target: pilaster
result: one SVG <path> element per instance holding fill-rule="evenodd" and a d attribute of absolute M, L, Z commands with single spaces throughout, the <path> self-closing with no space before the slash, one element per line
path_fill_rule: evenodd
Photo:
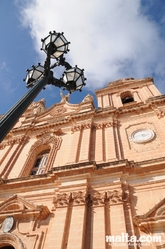
<path fill-rule="evenodd" d="M 85 191 L 80 191 L 76 192 L 73 192 L 72 195 L 72 213 L 70 225 L 68 241 L 67 245 L 67 249 L 74 249 L 72 248 L 79 249 L 84 249 L 84 238 L 85 230 L 86 212 L 86 199 L 87 195 Z"/>
<path fill-rule="evenodd" d="M 91 216 L 92 222 L 92 230 L 93 230 L 91 234 L 91 248 L 100 249 L 105 249 L 105 242 L 106 244 L 105 237 L 105 210 L 104 212 L 105 206 L 105 193 L 96 192 L 96 193 L 91 194 L 92 206 L 92 218 Z"/>
<path fill-rule="evenodd" d="M 82 138 L 80 138 L 82 130 L 82 129 L 81 125 L 76 125 L 78 126 L 74 126 L 72 129 L 72 140 L 70 146 L 70 150 L 69 154 L 68 163 L 73 163 L 77 162 L 77 160 L 79 149 L 80 139 Z"/>
<path fill-rule="evenodd" d="M 113 121 L 111 122 L 109 122 L 105 124 L 106 140 L 106 160 L 109 161 L 113 161 L 117 160 L 116 150 L 116 146 L 115 139 L 114 130 Z"/>
<path fill-rule="evenodd" d="M 81 140 L 80 152 L 79 156 L 79 160 L 80 162 L 83 161 L 88 161 L 89 159 L 90 146 L 91 130 L 91 124 L 89 123 L 85 124 L 84 123 L 83 128 Z"/>
<path fill-rule="evenodd" d="M 71 198 L 71 194 L 69 193 L 58 193 L 57 195 L 56 193 L 53 201 L 54 205 L 53 211 L 55 211 L 53 216 L 52 219 L 49 230 L 48 231 L 48 235 L 45 244 L 45 248 L 57 249 L 61 249 L 65 248 L 67 244 L 71 217 L 72 207 L 70 203 Z"/>
<path fill-rule="evenodd" d="M 104 161 L 104 146 L 103 131 L 103 124 L 95 124 L 96 132 L 95 147 L 95 158 L 96 162 L 100 162 Z"/>

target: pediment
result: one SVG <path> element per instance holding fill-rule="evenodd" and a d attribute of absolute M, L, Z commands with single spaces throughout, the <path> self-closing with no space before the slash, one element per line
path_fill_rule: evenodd
<path fill-rule="evenodd" d="M 26 110 L 22 116 L 23 116 L 27 119 L 33 117 L 33 116 L 42 114 L 46 109 L 45 103 L 45 99 L 42 99 L 37 102 L 32 102 L 28 108 Z"/>
<path fill-rule="evenodd" d="M 47 121 L 55 118 L 56 119 L 61 119 L 61 120 L 65 119 L 70 116 L 76 114 L 76 115 L 85 112 L 91 111 L 95 109 L 94 107 L 93 98 L 92 96 L 88 94 L 83 100 L 83 101 L 78 104 L 72 104 L 66 101 L 62 101 L 59 103 L 54 105 L 41 114 L 37 117 L 38 122 L 43 122 L 41 121 L 47 120 Z"/>
<path fill-rule="evenodd" d="M 165 198 L 162 200 L 153 207 L 146 213 L 142 215 L 138 215 L 133 218 L 134 222 L 142 231 L 147 232 L 152 232 L 156 230 L 157 230 L 163 226 L 161 225 L 165 226 Z"/>
<path fill-rule="evenodd" d="M 27 216 L 31 215 L 40 217 L 41 220 L 47 217 L 47 216 L 50 212 L 48 208 L 46 206 L 42 205 L 36 205 L 30 202 L 21 196 L 17 195 L 15 195 L 0 204 L 0 218 L 4 219 L 4 217 L 9 216 L 22 216 L 26 215 Z"/>

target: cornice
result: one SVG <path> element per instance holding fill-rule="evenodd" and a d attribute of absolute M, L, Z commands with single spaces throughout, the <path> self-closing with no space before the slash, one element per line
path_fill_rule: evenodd
<path fill-rule="evenodd" d="M 151 107 L 149 106 L 151 105 L 149 105 L 142 103 L 137 103 L 136 105 L 132 105 L 130 104 L 126 106 L 121 107 L 116 110 L 116 114 L 120 115 L 133 112 L 139 112 L 137 113 L 141 112 L 145 112 L 143 111 L 146 110 Z"/>
<path fill-rule="evenodd" d="M 109 162 L 96 163 L 95 161 L 91 161 L 80 163 L 71 164 L 53 168 L 47 173 L 41 175 L 37 175 L 17 178 L 13 179 L 0 179 L 1 190 L 7 189 L 10 191 L 12 187 L 13 189 L 27 186 L 27 188 L 37 188 L 41 185 L 45 186 L 48 184 L 53 187 L 57 184 L 60 184 L 58 179 L 64 177 L 76 175 L 80 176 L 85 173 L 89 173 L 91 176 L 99 174 L 100 175 L 118 173 L 121 175 L 126 172 L 132 180 L 134 173 L 135 175 L 148 172 L 153 173 L 156 171 L 164 170 L 165 157 L 139 162 L 130 161 L 126 159 L 125 160 L 121 160 Z"/>
<path fill-rule="evenodd" d="M 160 103 L 159 98 L 158 100 L 154 99 L 154 100 L 155 101 L 151 100 L 146 103 L 137 103 L 136 105 L 132 105 L 130 104 L 126 106 L 121 107 L 117 109 L 116 110 L 116 115 L 120 115 L 133 112 L 140 113 L 144 113 L 144 111 L 148 111 L 149 110 L 154 112 L 155 110 L 156 112 L 156 104 L 158 105 Z M 162 101 L 160 102 L 164 103 L 165 103 L 165 99 Z"/>
<path fill-rule="evenodd" d="M 154 159 L 138 162 L 134 163 L 134 165 L 133 170 L 129 171 L 130 177 L 134 177 L 133 175 L 141 174 L 147 176 L 145 175 L 151 174 L 151 175 L 155 173 L 153 172 L 160 172 L 161 174 L 162 170 L 164 173 L 165 167 L 164 168 L 165 162 L 165 157 L 163 157 L 161 158 Z M 136 183 L 132 185 L 137 186 L 135 185 L 139 186 L 142 185 L 142 187 L 145 183 Z M 154 183 L 163 181 L 160 178 L 160 180 L 154 181 Z M 146 182 L 147 185 L 149 183 L 147 182 Z M 164 183 L 164 178 L 163 180 Z"/>
<path fill-rule="evenodd" d="M 11 130 L 12 134 L 20 133 L 24 133 L 28 131 L 36 131 L 42 129 L 42 130 L 51 128 L 61 126 L 65 126 L 73 122 L 83 121 L 86 119 L 101 118 L 105 118 L 109 117 L 109 115 L 116 117 L 115 118 L 124 114 L 130 113 L 132 112 L 141 113 L 148 110 L 149 109 L 154 112 L 155 112 L 158 117 L 160 116 L 158 112 L 158 111 L 162 111 L 156 109 L 158 104 L 162 103 L 165 104 L 165 95 L 162 95 L 158 96 L 152 97 L 147 100 L 146 99 L 146 103 L 140 102 L 142 103 L 130 103 L 121 107 L 117 108 L 113 107 L 101 108 L 80 113 L 66 113 L 60 116 L 56 117 L 52 117 L 46 118 L 42 120 L 35 120 L 34 123 L 26 126 L 18 127 Z"/>
<path fill-rule="evenodd" d="M 146 101 L 146 103 L 165 103 L 165 94 L 161 94 L 163 95 L 160 95 L 148 98 Z"/>
<path fill-rule="evenodd" d="M 107 92 L 115 92 L 122 88 L 123 86 L 123 89 L 128 88 L 140 88 L 143 84 L 143 87 L 146 83 L 146 85 L 151 84 L 155 83 L 154 82 L 152 77 L 150 77 L 148 78 L 136 80 L 134 80 L 134 78 L 119 79 L 119 80 L 112 82 L 109 83 L 108 86 L 99 90 L 96 90 L 95 92 L 97 96 L 100 96 L 105 93 L 107 94 Z"/>
<path fill-rule="evenodd" d="M 69 117 L 63 119 L 62 121 L 60 117 L 58 118 L 61 120 L 57 120 L 57 118 L 53 118 L 45 119 L 46 123 L 43 123 L 44 120 L 43 119 L 40 125 L 39 122 L 34 122 L 36 123 L 32 125 L 34 126 L 28 126 L 18 127 L 11 130 L 13 131 L 11 131 L 13 135 L 19 133 L 24 133 L 28 131 L 30 132 L 34 131 L 34 132 L 39 130 L 40 131 L 45 130 L 56 127 L 59 129 L 63 128 L 60 126 L 65 126 L 66 128 L 66 125 L 71 124 L 72 127 L 72 123 L 78 121 L 83 121 L 89 119 L 91 120 L 93 118 L 95 111 L 89 111 L 91 112 L 87 112 L 71 116 L 67 116 Z"/>
<path fill-rule="evenodd" d="M 15 144 L 18 144 L 28 140 L 29 138 L 29 136 L 25 135 L 21 135 L 14 137 L 12 137 L 8 135 L 0 144 L 0 149 L 3 149 L 7 146 Z"/>
<path fill-rule="evenodd" d="M 69 120 L 71 121 L 76 120 L 80 120 L 89 119 L 90 117 L 90 120 L 93 116 L 95 112 L 95 110 L 91 110 L 93 111 L 82 112 L 84 113 L 79 113 L 72 115 L 69 116 Z"/>
<path fill-rule="evenodd" d="M 80 113 L 65 113 L 65 115 L 57 116 L 59 117 L 54 117 L 46 118 L 41 121 L 39 120 L 35 122 L 35 125 L 40 124 L 38 123 L 46 121 L 46 123 L 42 124 L 41 123 L 41 127 L 43 125 L 48 125 L 53 123 L 54 126 L 62 125 L 70 122 L 76 120 L 82 120 L 87 119 L 92 117 L 92 116 L 95 112 L 95 110 L 89 111 L 88 111 Z M 39 126 L 35 127 L 34 128 L 34 129 L 38 127 Z"/>
<path fill-rule="evenodd" d="M 116 107 L 112 107 L 102 108 L 99 107 L 99 108 L 95 110 L 94 114 L 94 118 L 102 118 L 109 117 L 109 115 L 112 115 L 116 113 L 117 108 Z"/>
<path fill-rule="evenodd" d="M 152 165 L 156 166 L 154 165 L 157 164 L 163 163 L 164 165 L 165 161 L 165 157 L 159 157 L 161 158 L 152 159 L 139 162 L 136 163 L 137 166 L 148 165 L 152 166 Z"/>

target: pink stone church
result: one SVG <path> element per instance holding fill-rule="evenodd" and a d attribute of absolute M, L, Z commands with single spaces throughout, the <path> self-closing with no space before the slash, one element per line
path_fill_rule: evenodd
<path fill-rule="evenodd" d="M 135 249 L 139 248 L 146 249 L 156 249 L 165 248 L 165 95 L 161 94 L 155 86 L 152 78 L 140 79 L 126 78 L 109 83 L 106 88 L 95 91 L 98 103 L 98 109 L 94 107 L 93 96 L 87 95 L 79 104 L 70 104 L 68 96 L 62 96 L 61 101 L 48 109 L 46 109 L 44 100 L 32 103 L 0 145 L 0 249 L 122 249 Z"/>

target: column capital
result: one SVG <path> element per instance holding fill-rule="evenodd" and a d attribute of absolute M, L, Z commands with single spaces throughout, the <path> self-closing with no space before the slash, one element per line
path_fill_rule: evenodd
<path fill-rule="evenodd" d="M 91 196 L 92 206 L 101 206 L 105 204 L 105 192 L 96 192 L 92 194 L 91 194 L 90 198 Z"/>
<path fill-rule="evenodd" d="M 76 192 L 73 192 L 72 195 L 73 205 L 85 205 L 87 202 L 87 192 L 85 191 L 80 191 Z"/>
<path fill-rule="evenodd" d="M 61 194 L 56 194 L 53 199 L 53 203 L 55 206 L 56 207 L 64 207 L 68 206 L 71 200 L 71 193 L 59 193 Z"/>

